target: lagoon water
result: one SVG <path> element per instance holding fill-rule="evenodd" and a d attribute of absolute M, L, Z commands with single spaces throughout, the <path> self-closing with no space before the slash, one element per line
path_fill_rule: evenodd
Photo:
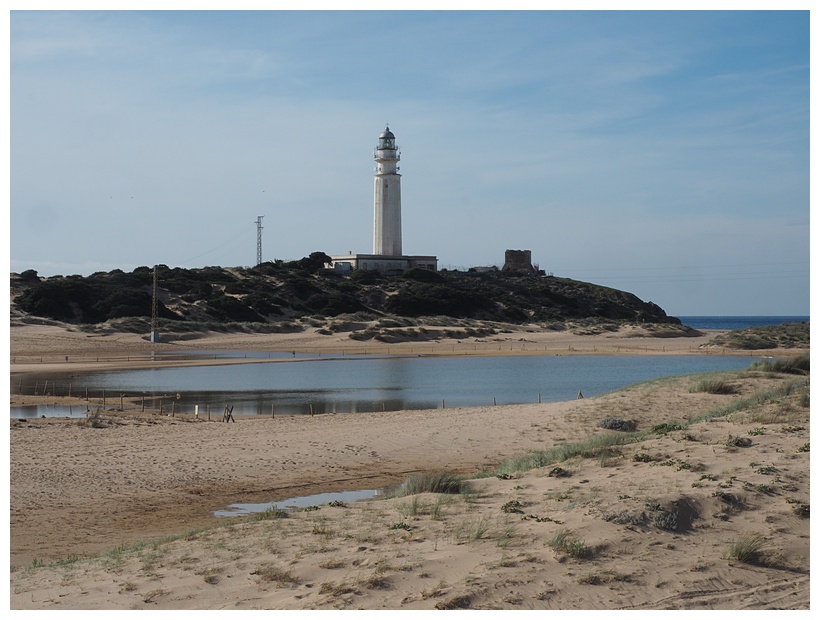
<path fill-rule="evenodd" d="M 758 358 L 735 356 L 512 356 L 463 358 L 383 356 L 379 357 L 303 358 L 286 362 L 269 362 L 233 365 L 116 371 L 26 377 L 24 392 L 30 393 L 35 381 L 49 380 L 58 394 L 66 394 L 70 383 L 75 394 L 87 391 L 96 397 L 106 390 L 111 408 L 120 394 L 161 398 L 166 412 L 174 402 L 175 411 L 192 413 L 197 404 L 201 413 L 209 409 L 220 416 L 224 405 L 232 405 L 234 413 L 270 415 L 274 406 L 276 414 L 347 413 L 409 409 L 430 409 L 500 404 L 513 404 L 569 400 L 577 397 L 580 390 L 587 397 L 612 391 L 639 382 L 667 376 L 746 368 Z M 33 409 L 11 408 L 12 418 L 68 415 L 67 407 Z"/>

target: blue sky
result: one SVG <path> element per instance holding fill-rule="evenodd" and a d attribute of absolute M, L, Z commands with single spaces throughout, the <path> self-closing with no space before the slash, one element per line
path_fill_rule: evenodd
<path fill-rule="evenodd" d="M 531 249 L 534 263 L 553 274 L 628 290 L 674 314 L 809 314 L 810 40 L 808 11 L 774 12 L 717 11 L 285 12 L 100 12 L 12 11 L 10 19 L 10 270 L 69 275 L 163 263 L 172 266 L 250 266 L 256 261 L 256 217 L 263 214 L 263 259 L 298 259 L 312 252 L 372 251 L 373 148 L 387 121 L 402 150 L 403 245 L 406 253 L 438 255 L 442 268 L 502 264 L 505 249 Z"/>

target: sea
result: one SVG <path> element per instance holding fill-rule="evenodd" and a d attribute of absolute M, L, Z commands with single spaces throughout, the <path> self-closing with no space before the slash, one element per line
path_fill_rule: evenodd
<path fill-rule="evenodd" d="M 773 325 L 790 322 L 810 322 L 810 316 L 677 316 L 683 324 L 696 329 L 738 330 L 753 327 Z"/>

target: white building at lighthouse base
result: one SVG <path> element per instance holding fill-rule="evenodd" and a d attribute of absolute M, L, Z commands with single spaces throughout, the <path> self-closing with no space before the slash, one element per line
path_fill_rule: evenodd
<path fill-rule="evenodd" d="M 400 275 L 405 269 L 418 268 L 437 271 L 437 256 L 393 256 L 377 254 L 350 254 L 331 256 L 332 261 L 331 266 L 342 273 L 346 274 L 356 270 L 373 271 L 388 275 Z"/>

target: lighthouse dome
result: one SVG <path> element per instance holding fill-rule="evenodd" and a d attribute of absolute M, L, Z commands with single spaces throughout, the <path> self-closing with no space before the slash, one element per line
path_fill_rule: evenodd
<path fill-rule="evenodd" d="M 385 130 L 380 134 L 377 149 L 380 150 L 396 150 L 396 143 L 394 134 L 389 130 L 389 127 L 385 127 Z"/>

